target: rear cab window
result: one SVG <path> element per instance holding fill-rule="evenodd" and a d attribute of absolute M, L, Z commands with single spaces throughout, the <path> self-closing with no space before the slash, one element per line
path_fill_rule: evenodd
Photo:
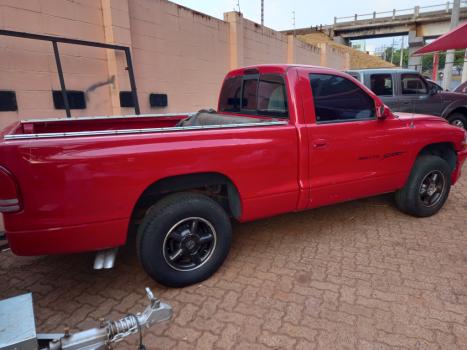
<path fill-rule="evenodd" d="M 393 94 L 393 81 L 392 74 L 384 74 L 379 73 L 375 74 L 371 74 L 370 79 L 370 85 L 371 89 L 376 95 L 381 96 L 392 96 Z"/>
<path fill-rule="evenodd" d="M 314 101 L 316 120 L 317 124 L 344 122 L 376 119 L 375 106 L 374 100 L 363 90 L 357 85 L 348 79 L 340 76 L 329 74 L 320 74 L 310 73 L 310 82 Z"/>
<path fill-rule="evenodd" d="M 255 74 L 230 78 L 225 80 L 221 93 L 219 107 L 219 112 L 228 112 L 245 114 L 284 119 L 289 117 L 287 95 L 285 80 L 283 76 L 279 74 Z"/>

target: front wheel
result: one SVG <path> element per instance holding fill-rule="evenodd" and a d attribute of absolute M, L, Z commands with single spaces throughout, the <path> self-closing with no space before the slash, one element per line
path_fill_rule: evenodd
<path fill-rule="evenodd" d="M 406 185 L 401 190 L 397 191 L 395 197 L 398 208 L 402 211 L 408 214 L 419 217 L 427 217 L 435 214 L 441 209 L 448 197 L 451 184 L 451 170 L 449 164 L 443 159 L 437 156 L 431 155 L 426 155 L 418 158 L 415 163 Z"/>
<path fill-rule="evenodd" d="M 137 248 L 141 263 L 148 274 L 158 282 L 171 287 L 182 287 L 200 282 L 211 276 L 222 264 L 229 252 L 231 240 L 231 226 L 229 218 L 221 206 L 209 197 L 199 194 L 186 192 L 173 194 L 164 198 L 148 211 L 138 230 Z"/>
<path fill-rule="evenodd" d="M 454 113 L 447 118 L 447 119 L 450 124 L 464 129 L 467 129 L 467 116 L 461 113 Z"/>

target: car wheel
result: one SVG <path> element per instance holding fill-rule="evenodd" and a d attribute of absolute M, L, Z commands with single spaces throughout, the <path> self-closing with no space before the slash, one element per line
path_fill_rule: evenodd
<path fill-rule="evenodd" d="M 438 156 L 430 155 L 425 155 L 417 158 L 407 182 L 401 190 L 397 191 L 395 197 L 398 208 L 405 213 L 418 217 L 426 217 L 436 214 L 443 206 L 449 194 L 451 183 L 451 171 L 450 167 L 446 161 Z"/>
<path fill-rule="evenodd" d="M 452 125 L 457 126 L 464 129 L 467 129 L 467 118 L 464 114 L 460 113 L 454 113 L 447 118 L 448 122 Z"/>
<path fill-rule="evenodd" d="M 203 281 L 212 275 L 221 265 L 227 256 L 230 248 L 231 240 L 231 225 L 230 220 L 224 210 L 217 202 L 202 194 L 185 192 L 170 195 L 164 198 L 154 205 L 147 213 L 138 229 L 137 244 L 138 255 L 145 270 L 155 281 L 170 287 L 182 287 Z"/>

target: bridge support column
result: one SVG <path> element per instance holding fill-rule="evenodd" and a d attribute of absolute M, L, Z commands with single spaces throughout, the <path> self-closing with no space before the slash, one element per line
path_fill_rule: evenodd
<path fill-rule="evenodd" d="M 333 39 L 333 41 L 339 44 L 347 46 L 350 46 L 350 41 L 347 39 L 340 36 L 334 36 Z"/>
<path fill-rule="evenodd" d="M 422 57 L 420 56 L 413 56 L 413 53 L 420 48 L 424 46 L 424 41 L 423 37 L 417 37 L 417 34 L 415 30 L 410 30 L 412 31 L 409 31 L 408 39 L 409 49 L 409 55 L 408 68 L 410 69 L 414 69 L 420 72 L 422 71 Z"/>

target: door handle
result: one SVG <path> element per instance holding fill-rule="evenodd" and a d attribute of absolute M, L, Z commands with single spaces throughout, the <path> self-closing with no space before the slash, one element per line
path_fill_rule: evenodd
<path fill-rule="evenodd" d="M 328 141 L 324 139 L 318 139 L 314 141 L 313 146 L 314 149 L 323 149 L 328 147 Z"/>
<path fill-rule="evenodd" d="M 409 105 L 413 102 L 411 101 L 402 101 L 400 102 L 404 105 Z"/>

